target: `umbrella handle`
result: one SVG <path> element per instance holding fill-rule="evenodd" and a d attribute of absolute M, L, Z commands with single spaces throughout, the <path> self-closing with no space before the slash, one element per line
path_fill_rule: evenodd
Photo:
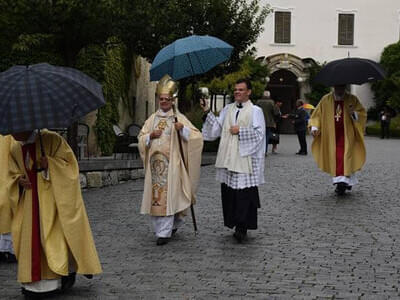
<path fill-rule="evenodd" d="M 41 156 L 44 157 L 45 157 L 45 154 L 43 144 L 41 133 L 39 128 L 38 132 L 39 136 L 40 149 L 41 151 Z"/>
<path fill-rule="evenodd" d="M 41 157 L 45 157 L 45 154 L 43 144 L 42 137 L 40 132 L 40 128 L 38 131 L 39 138 L 40 148 L 41 153 Z M 46 169 L 41 168 L 37 168 L 36 166 L 36 172 L 38 173 L 43 171 Z"/>

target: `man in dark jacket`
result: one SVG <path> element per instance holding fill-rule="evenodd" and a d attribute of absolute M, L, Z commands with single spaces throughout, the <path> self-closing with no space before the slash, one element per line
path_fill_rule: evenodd
<path fill-rule="evenodd" d="M 383 110 L 380 112 L 381 128 L 381 139 L 383 139 L 386 137 L 387 140 L 390 136 L 390 125 L 391 119 L 393 116 L 392 110 L 387 106 L 384 106 Z"/>
<path fill-rule="evenodd" d="M 266 127 L 265 136 L 266 134 L 266 153 L 267 155 L 269 140 L 270 136 L 274 131 L 276 127 L 275 117 L 276 111 L 274 102 L 270 97 L 270 92 L 266 90 L 264 93 L 262 98 L 258 100 L 256 104 L 261 108 L 264 114 L 265 123 Z"/>
<path fill-rule="evenodd" d="M 304 108 L 303 109 L 304 102 L 301 100 L 297 100 L 296 103 L 296 110 L 294 114 L 290 114 L 282 117 L 286 117 L 294 120 L 291 122 L 294 124 L 294 128 L 298 137 L 299 142 L 300 146 L 300 150 L 295 154 L 302 155 L 307 155 L 306 131 L 307 127 L 308 114 Z"/>

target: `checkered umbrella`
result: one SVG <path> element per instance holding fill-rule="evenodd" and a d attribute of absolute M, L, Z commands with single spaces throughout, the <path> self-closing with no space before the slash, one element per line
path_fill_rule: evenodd
<path fill-rule="evenodd" d="M 46 63 L 27 66 L 15 66 L 0 74 L 0 134 L 4 135 L 8 134 L 45 128 L 58 128 L 67 127 L 90 112 L 105 104 L 101 85 L 93 79 L 81 72 L 72 68 L 53 66 Z"/>

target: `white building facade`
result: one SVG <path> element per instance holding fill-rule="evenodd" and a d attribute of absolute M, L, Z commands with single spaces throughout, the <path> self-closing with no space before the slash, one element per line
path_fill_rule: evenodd
<path fill-rule="evenodd" d="M 270 82 L 271 95 L 280 98 L 290 99 L 290 103 L 284 103 L 284 108 L 288 110 L 292 109 L 296 98 L 304 98 L 304 94 L 310 90 L 306 80 L 308 76 L 306 69 L 308 65 L 314 61 L 321 63 L 350 56 L 367 58 L 378 61 L 385 46 L 400 41 L 400 0 L 304 0 L 262 0 L 263 4 L 269 4 L 273 10 L 266 20 L 265 25 L 265 30 L 261 35 L 256 45 L 258 56 L 263 58 L 271 71 Z M 369 108 L 373 103 L 373 95 L 368 84 L 360 86 L 353 85 L 350 90 L 358 96 L 364 105 Z"/>

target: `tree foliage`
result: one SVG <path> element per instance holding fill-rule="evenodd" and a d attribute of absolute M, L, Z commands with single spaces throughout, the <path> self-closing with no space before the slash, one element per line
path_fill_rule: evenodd
<path fill-rule="evenodd" d="M 259 0 L 172 0 L 160 1 L 156 0 L 140 1 L 125 0 L 120 7 L 120 19 L 118 23 L 118 35 L 136 53 L 152 61 L 159 50 L 176 40 L 193 34 L 202 35 L 212 35 L 225 41 L 234 47 L 231 62 L 238 62 L 241 54 L 248 50 L 251 45 L 256 41 L 263 28 L 262 26 L 270 10 L 268 6 L 262 6 Z"/>
<path fill-rule="evenodd" d="M 121 59 L 126 65 L 120 68 L 118 63 L 118 70 L 131 70 L 131 66 L 133 54 L 145 57 L 151 62 L 158 51 L 175 40 L 193 34 L 203 35 L 207 34 L 220 38 L 233 46 L 234 50 L 230 61 L 195 79 L 198 80 L 208 80 L 232 72 L 238 72 L 243 54 L 251 50 L 251 46 L 262 32 L 265 19 L 270 10 L 268 6 L 262 6 L 259 0 L 101 0 L 0 0 L 0 72 L 16 64 L 32 64 L 45 61 L 53 64 L 74 67 L 90 74 L 104 84 L 107 80 L 107 74 L 102 74 L 101 70 L 108 72 L 103 59 L 98 66 L 90 66 L 89 62 L 96 65 L 95 58 L 109 55 L 111 47 L 123 47 L 126 57 Z M 108 111 L 102 114 L 104 130 L 110 135 L 110 129 L 105 123 L 115 121 L 116 117 L 112 112 L 113 103 L 102 110 Z M 105 92 L 106 100 L 113 102 L 117 94 L 122 92 L 118 90 Z M 91 54 L 95 57 L 87 57 L 87 62 L 81 61 L 82 53 Z M 183 80 L 181 86 L 186 87 L 191 81 Z M 93 47 L 97 47 L 95 52 Z"/>
<path fill-rule="evenodd" d="M 207 86 L 211 94 L 228 95 L 232 95 L 234 86 L 237 80 L 243 78 L 251 79 L 250 80 L 252 84 L 252 90 L 251 99 L 255 100 L 261 98 L 266 86 L 266 78 L 269 74 L 267 67 L 253 57 L 253 56 L 247 55 L 241 59 L 239 66 L 239 70 L 220 77 L 217 77 L 208 82 L 203 83 L 203 86 Z"/>
<path fill-rule="evenodd" d="M 386 72 L 386 78 L 373 84 L 372 89 L 375 94 L 375 104 L 377 110 L 381 109 L 384 105 L 388 105 L 395 109 L 400 110 L 400 42 L 386 46 L 382 54 L 380 62 Z"/>
<path fill-rule="evenodd" d="M 82 49 L 89 45 L 104 43 L 113 33 L 113 22 L 114 18 L 113 1 L 105 0 L 86 0 L 86 1 L 74 0 L 0 0 L 0 16 L 3 21 L 0 24 L 0 32 L 6 35 L 0 39 L 7 39 L 11 47 L 10 51 L 24 51 L 30 54 L 35 52 L 42 47 L 50 49 L 62 58 L 62 64 L 74 67 L 79 53 Z"/>
<path fill-rule="evenodd" d="M 330 88 L 320 84 L 314 82 L 314 79 L 318 72 L 322 69 L 325 64 L 321 64 L 317 62 L 313 63 L 311 63 L 311 66 L 307 69 L 309 74 L 308 83 L 310 86 L 311 90 L 310 92 L 305 94 L 305 97 L 308 102 L 315 106 L 318 104 L 322 97 L 330 91 Z"/>

